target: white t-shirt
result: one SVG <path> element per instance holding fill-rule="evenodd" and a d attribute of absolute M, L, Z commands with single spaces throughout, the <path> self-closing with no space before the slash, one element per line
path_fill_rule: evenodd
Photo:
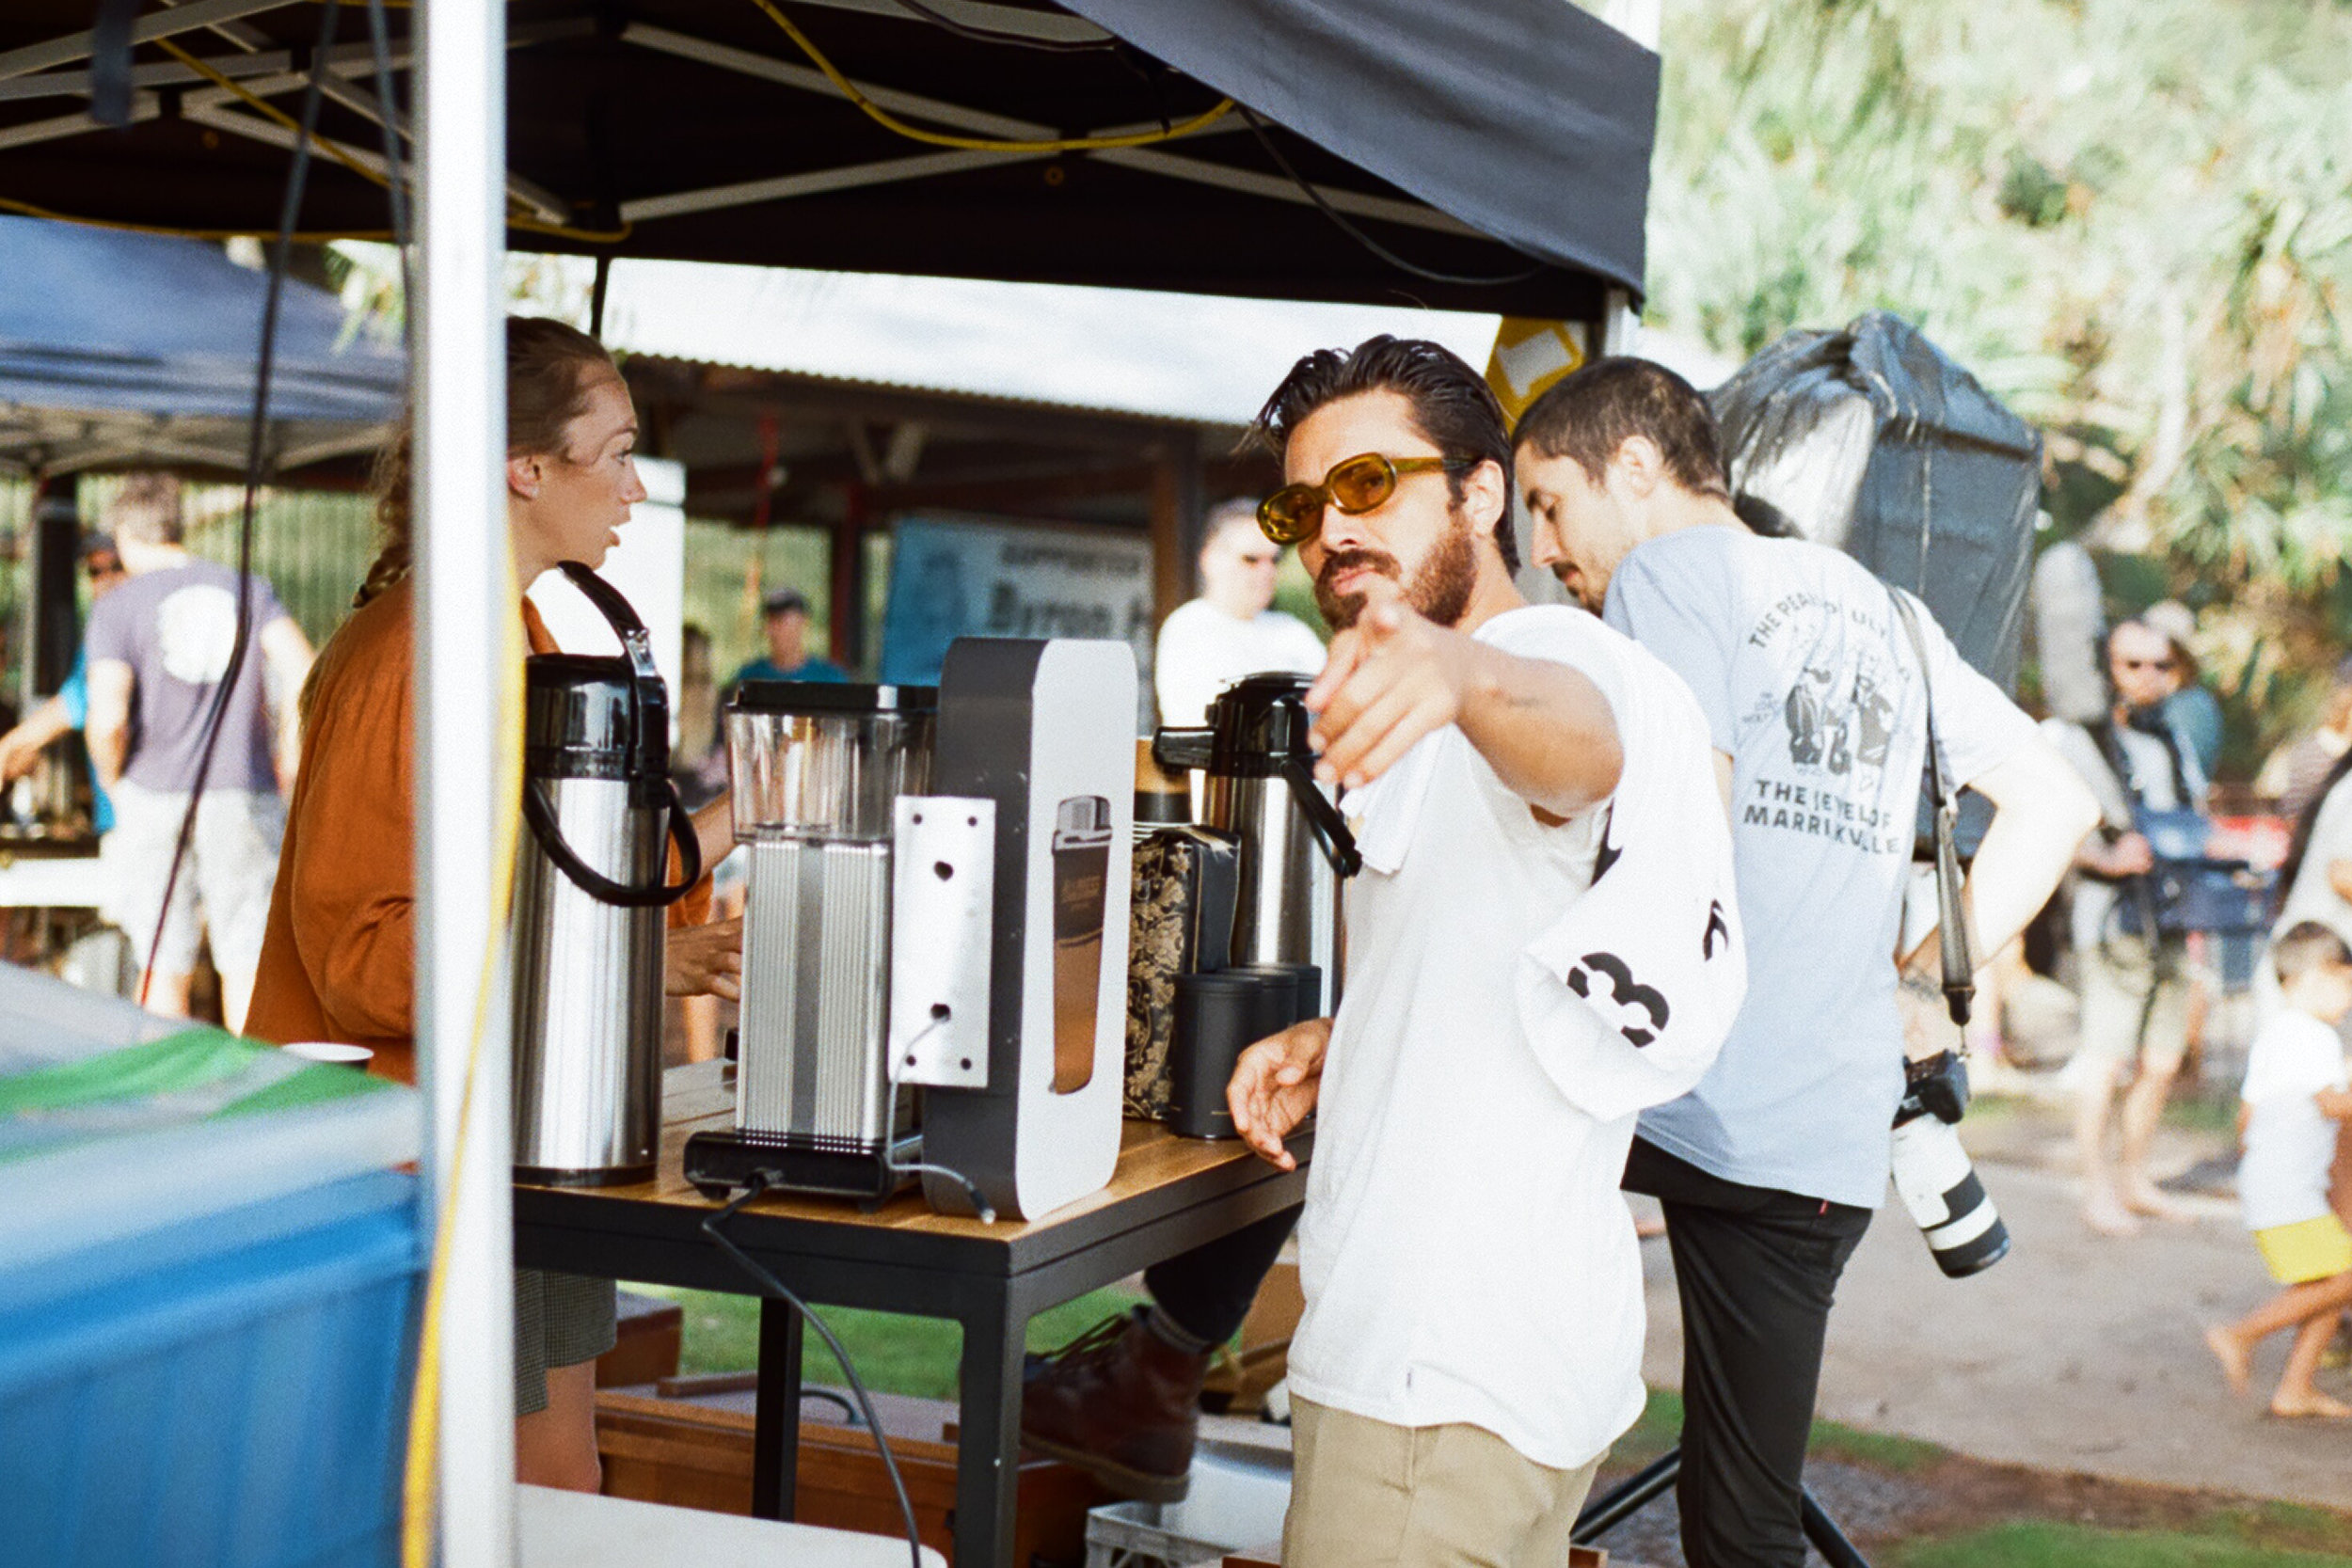
<path fill-rule="evenodd" d="M 2242 1096 L 2249 1110 L 2245 1150 L 2237 1173 L 2244 1224 L 2256 1230 L 2305 1222 L 2332 1212 L 2328 1203 L 2329 1170 L 2336 1149 L 2338 1123 L 2321 1113 L 2313 1097 L 2323 1090 L 2344 1090 L 2347 1083 L 2344 1046 L 2333 1029 L 2307 1014 L 2283 1007 L 2266 1022 L 2252 1043 Z"/>
<path fill-rule="evenodd" d="M 1239 620 L 1204 599 L 1195 599 L 1172 611 L 1159 631 L 1155 653 L 1154 680 L 1162 724 L 1195 727 L 1204 722 L 1209 703 L 1226 689 L 1251 673 L 1282 671 L 1310 673 L 1321 671 L 1327 654 L 1323 643 L 1302 620 L 1271 609 L 1248 621 Z"/>
<path fill-rule="evenodd" d="M 2042 721 L 2042 729 L 2099 800 L 2105 827 L 2121 833 L 2135 830 L 2135 801 L 2155 811 L 2170 811 L 2182 804 L 2173 753 L 2163 738 L 2127 726 L 2119 727 L 2115 733 L 2130 779 L 2120 778 L 2100 742 L 2088 726 L 2054 717 Z M 2122 888 L 2116 881 L 2077 873 L 2073 879 L 2070 904 L 2071 936 L 2077 952 L 2091 951 L 2109 937 L 2109 923 Z"/>
<path fill-rule="evenodd" d="M 1698 526 L 1641 544 L 1621 563 L 1608 593 L 1605 616 L 1684 677 L 1706 713 L 1716 749 L 1734 758 L 1733 832 L 1751 968 L 1746 1003 L 1714 1068 L 1692 1094 L 1643 1115 L 1640 1135 L 1661 1148 L 1727 1180 L 1874 1208 L 1887 1190 L 1891 1122 L 1903 1087 L 1903 1052 L 1893 957 L 1915 840 L 1925 749 L 1925 701 L 1913 651 L 1883 584 L 1845 554 L 1807 541 L 1760 538 L 1740 528 Z M 1922 608 L 1939 734 L 1954 787 L 1979 777 L 2034 739 L 2033 722 L 1994 686 L 1968 666 Z"/>
<path fill-rule="evenodd" d="M 1288 1355 L 1291 1387 L 1309 1401 L 1400 1426 L 1474 1423 L 1543 1465 L 1579 1467 L 1597 1455 L 1641 1413 L 1644 1310 L 1638 1245 L 1618 1187 L 1637 1111 L 1695 1083 L 1737 1009 L 1742 980 L 1727 827 L 1711 776 L 1704 721 L 1672 673 L 1583 612 L 1547 606 L 1507 611 L 1477 628 L 1478 640 L 1522 657 L 1555 659 L 1585 673 L 1612 704 L 1627 762 L 1615 803 L 1547 828 L 1454 726 L 1427 736 L 1382 779 L 1345 799 L 1367 864 L 1346 886 L 1349 981 L 1326 1063 L 1300 1243 L 1306 1312 Z"/>

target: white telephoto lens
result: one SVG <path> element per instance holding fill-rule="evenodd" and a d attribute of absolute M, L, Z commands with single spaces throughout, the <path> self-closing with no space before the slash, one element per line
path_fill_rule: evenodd
<path fill-rule="evenodd" d="M 1941 1270 L 1949 1277 L 1964 1277 L 1986 1269 L 2008 1254 L 2010 1237 L 1951 1126 L 1931 1116 L 1919 1116 L 1894 1128 L 1892 1137 L 1892 1173 L 1898 1194 L 1920 1227 Z"/>

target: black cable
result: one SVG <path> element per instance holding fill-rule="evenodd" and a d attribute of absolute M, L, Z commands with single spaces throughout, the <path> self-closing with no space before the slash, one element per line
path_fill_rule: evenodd
<path fill-rule="evenodd" d="M 1329 221 L 1376 258 L 1407 274 L 1429 282 L 1469 287 L 1500 287 L 1531 280 L 1548 269 L 1550 263 L 1541 262 L 1520 273 L 1486 277 L 1452 274 L 1426 268 L 1406 260 L 1382 245 L 1336 209 L 1318 188 L 1297 171 L 1271 138 L 1265 122 L 1254 111 L 1237 101 L 1234 105 L 1272 161 Z"/>
<path fill-rule="evenodd" d="M 723 1227 L 746 1206 L 766 1192 L 769 1179 L 764 1171 L 755 1172 L 747 1188 L 701 1223 L 701 1229 L 768 1292 L 791 1307 L 808 1325 L 815 1328 L 849 1379 L 861 1414 L 875 1441 L 900 1510 L 914 1568 L 923 1568 L 921 1541 L 912 1504 L 890 1445 L 876 1416 L 869 1396 L 848 1352 L 831 1329 L 792 1291 L 725 1234 Z"/>
<path fill-rule="evenodd" d="M 367 6 L 375 91 L 379 108 L 392 232 L 401 281 L 404 339 L 413 352 L 408 305 L 412 295 L 408 246 L 409 218 L 398 125 L 400 119 L 393 79 L 385 0 L 368 0 Z M 406 363 L 416 363 L 412 351 Z"/>
<path fill-rule="evenodd" d="M 801 1400 L 815 1400 L 829 1403 L 840 1409 L 849 1426 L 855 1427 L 862 1418 L 857 1409 L 848 1398 L 831 1389 L 804 1387 L 801 1392 Z"/>
<path fill-rule="evenodd" d="M 1072 54 L 1108 51 L 1118 49 L 1120 40 L 1116 37 L 1081 40 L 1047 39 L 995 31 L 958 22 L 945 15 L 921 0 L 895 0 L 900 8 L 918 19 L 969 40 L 1023 47 L 1050 53 Z"/>
<path fill-rule="evenodd" d="M 140 1002 L 145 1003 L 177 886 L 192 846 L 197 819 L 230 704 L 249 653 L 252 631 L 252 559 L 259 491 L 267 467 L 268 404 L 275 361 L 277 333 L 293 242 L 307 182 L 327 56 L 335 37 L 338 0 L 323 0 L 319 35 L 310 56 L 310 67 L 267 279 L 260 337 L 237 554 L 238 589 L 232 643 L 207 718 L 187 804 L 164 887 L 161 909 L 141 976 Z"/>

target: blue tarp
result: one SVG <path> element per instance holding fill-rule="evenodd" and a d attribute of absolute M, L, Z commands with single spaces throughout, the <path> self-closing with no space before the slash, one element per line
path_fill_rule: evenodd
<path fill-rule="evenodd" d="M 68 467 L 151 432 L 150 451 L 103 453 L 103 460 L 236 460 L 235 429 L 250 416 L 266 278 L 202 242 L 0 215 L 0 459 Z M 281 306 L 270 411 L 280 450 L 291 455 L 334 446 L 364 446 L 400 412 L 404 367 L 400 347 L 347 331 L 344 309 L 335 296 L 311 285 L 289 282 Z M 96 415 L 81 436 L 88 451 L 76 455 L 74 414 Z"/>

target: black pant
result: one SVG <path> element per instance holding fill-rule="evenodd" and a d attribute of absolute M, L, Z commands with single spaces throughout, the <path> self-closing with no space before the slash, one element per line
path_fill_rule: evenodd
<path fill-rule="evenodd" d="M 1632 1145 L 1623 1186 L 1661 1199 L 1680 1298 L 1684 1340 L 1684 1418 L 1678 1487 L 1683 1551 L 1691 1568 L 1803 1568 L 1807 1554 L 1801 1525 L 1802 1471 L 1814 1409 L 1827 1320 L 1837 1278 L 1870 1221 L 1871 1210 L 1724 1180 L 1637 1138 Z"/>
<path fill-rule="evenodd" d="M 1185 1332 L 1205 1342 L 1221 1345 L 1239 1331 L 1263 1280 L 1277 1261 L 1282 1245 L 1299 1218 L 1300 1209 L 1295 1206 L 1203 1245 L 1153 1265 L 1144 1275 L 1146 1287 L 1160 1308 Z"/>

